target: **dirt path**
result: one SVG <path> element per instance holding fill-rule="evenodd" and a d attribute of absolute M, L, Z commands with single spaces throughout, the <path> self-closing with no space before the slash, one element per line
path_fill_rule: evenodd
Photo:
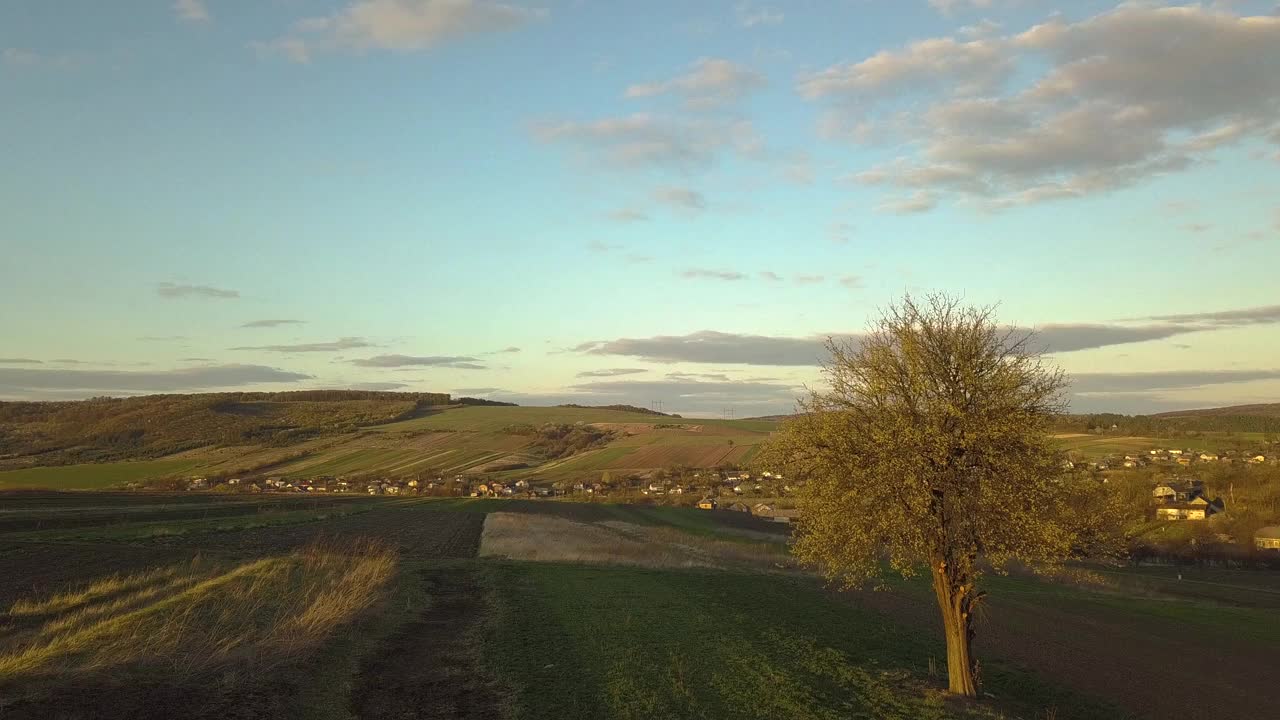
<path fill-rule="evenodd" d="M 420 573 L 420 581 L 426 584 L 431 604 L 373 651 L 362 665 L 352 694 L 353 712 L 357 718 L 441 720 L 493 718 L 502 716 L 501 696 L 495 683 L 481 672 L 478 661 L 478 641 L 474 635 L 484 610 L 483 591 L 473 569 L 463 567 L 425 568 Z"/>
<path fill-rule="evenodd" d="M 1186 634 L 1171 626 L 1153 632 L 1116 618 L 1073 612 L 1032 601 L 993 597 L 981 620 L 974 646 L 979 657 L 996 658 L 1028 669 L 1054 683 L 1115 704 L 1135 718 L 1195 720 L 1212 720 L 1280 717 L 1280 695 L 1267 688 L 1274 687 L 1274 653 L 1260 644 L 1248 644 L 1209 634 Z M 876 610 L 900 622 L 933 627 L 941 644 L 941 626 L 933 601 L 896 592 L 853 593 L 853 602 Z"/>

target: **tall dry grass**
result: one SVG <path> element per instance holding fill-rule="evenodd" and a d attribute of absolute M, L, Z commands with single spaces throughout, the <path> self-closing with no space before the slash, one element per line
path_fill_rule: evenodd
<path fill-rule="evenodd" d="M 499 512 L 486 515 L 479 555 L 529 561 L 632 565 L 659 568 L 688 568 L 749 569 L 763 571 L 789 571 L 796 568 L 794 561 L 773 543 L 734 542 L 695 535 L 670 527 L 652 527 L 617 521 L 585 523 L 552 516 Z"/>
<path fill-rule="evenodd" d="M 211 669 L 233 665 L 267 667 L 312 653 L 337 629 L 375 601 L 395 572 L 396 555 L 384 545 L 366 542 L 355 546 L 315 545 L 291 554 L 236 564 L 200 560 L 124 577 L 113 577 L 72 592 L 16 602 L 0 622 L 10 628 L 0 638 L 0 683 L 30 678 L 146 667 L 180 678 Z"/>

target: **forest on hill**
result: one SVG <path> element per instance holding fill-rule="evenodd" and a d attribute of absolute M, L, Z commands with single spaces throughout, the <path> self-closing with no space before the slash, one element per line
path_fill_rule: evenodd
<path fill-rule="evenodd" d="M 38 465 L 53 465 L 160 457 L 200 447 L 249 444 L 283 446 L 326 435 L 350 432 L 360 427 L 413 418 L 425 408 L 450 404 L 450 395 L 435 393 L 400 393 L 324 390 L 275 393 L 245 392 L 105 398 L 63 402 L 0 402 L 0 469 Z"/>

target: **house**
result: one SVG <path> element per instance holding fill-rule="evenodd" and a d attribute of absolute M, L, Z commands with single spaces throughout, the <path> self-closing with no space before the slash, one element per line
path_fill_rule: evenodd
<path fill-rule="evenodd" d="M 524 479 L 516 480 L 515 487 L 521 489 L 528 489 L 529 485 L 528 481 Z"/>
<path fill-rule="evenodd" d="M 1254 541 L 1256 549 L 1276 552 L 1280 552 L 1280 526 L 1268 526 L 1259 529 L 1254 535 Z"/>
<path fill-rule="evenodd" d="M 1184 454 L 1184 451 L 1180 449 L 1168 449 L 1168 454 L 1176 456 L 1180 456 Z"/>
<path fill-rule="evenodd" d="M 1220 498 L 1210 501 L 1202 496 L 1198 496 L 1187 502 L 1174 502 L 1157 508 L 1156 519 L 1161 520 L 1189 520 L 1202 521 L 1207 519 L 1211 516 L 1220 512 L 1225 508 Z"/>
<path fill-rule="evenodd" d="M 1152 492 L 1153 499 L 1158 502 L 1186 502 L 1203 495 L 1203 483 L 1199 480 L 1191 480 L 1187 481 L 1168 481 L 1157 484 Z"/>
<path fill-rule="evenodd" d="M 1249 458 L 1248 462 L 1252 464 L 1261 464 L 1267 461 L 1265 455 L 1257 454 Z"/>
<path fill-rule="evenodd" d="M 227 485 L 238 485 L 242 482 L 241 478 L 231 478 L 227 480 Z"/>
<path fill-rule="evenodd" d="M 697 503 L 697 507 L 700 509 L 709 510 L 714 510 L 717 506 L 717 501 L 712 498 L 704 498 Z"/>
<path fill-rule="evenodd" d="M 194 490 L 208 489 L 208 482 L 207 478 L 201 477 L 195 477 L 190 479 L 189 484 L 189 489 Z"/>
<path fill-rule="evenodd" d="M 1219 460 L 1219 455 L 1215 453 L 1203 452 L 1199 456 L 1199 460 L 1206 462 L 1210 462 Z"/>
<path fill-rule="evenodd" d="M 777 509 L 768 519 L 771 521 L 786 524 L 792 523 L 799 517 L 799 511 L 795 509 Z"/>
<path fill-rule="evenodd" d="M 758 516 L 771 517 L 776 510 L 775 506 L 767 503 L 759 503 L 752 508 L 752 513 Z"/>
<path fill-rule="evenodd" d="M 746 503 L 736 502 L 732 504 L 726 509 L 731 511 L 740 512 L 751 513 L 751 508 Z"/>

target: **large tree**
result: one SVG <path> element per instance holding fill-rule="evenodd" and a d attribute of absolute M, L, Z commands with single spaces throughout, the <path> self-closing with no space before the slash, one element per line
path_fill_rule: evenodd
<path fill-rule="evenodd" d="M 1028 335 L 1000 327 L 991 309 L 968 307 L 943 295 L 918 301 L 908 297 L 888 310 L 863 337 L 827 341 L 831 357 L 823 369 L 828 390 L 812 392 L 763 452 L 760 462 L 806 481 L 800 493 L 801 518 L 793 548 L 796 555 L 853 588 L 891 568 L 907 576 L 927 566 L 945 630 L 950 691 L 964 695 L 976 695 L 975 663 L 971 651 L 975 610 L 985 597 L 978 584 L 985 568 L 1001 568 L 1014 559 L 1031 564 L 1053 564 L 1081 547 L 1083 525 L 1072 521 L 1070 505 L 1079 488 L 1063 477 L 1062 460 L 1052 441 L 1051 424 L 1063 406 L 1064 375 L 1041 360 Z"/>

